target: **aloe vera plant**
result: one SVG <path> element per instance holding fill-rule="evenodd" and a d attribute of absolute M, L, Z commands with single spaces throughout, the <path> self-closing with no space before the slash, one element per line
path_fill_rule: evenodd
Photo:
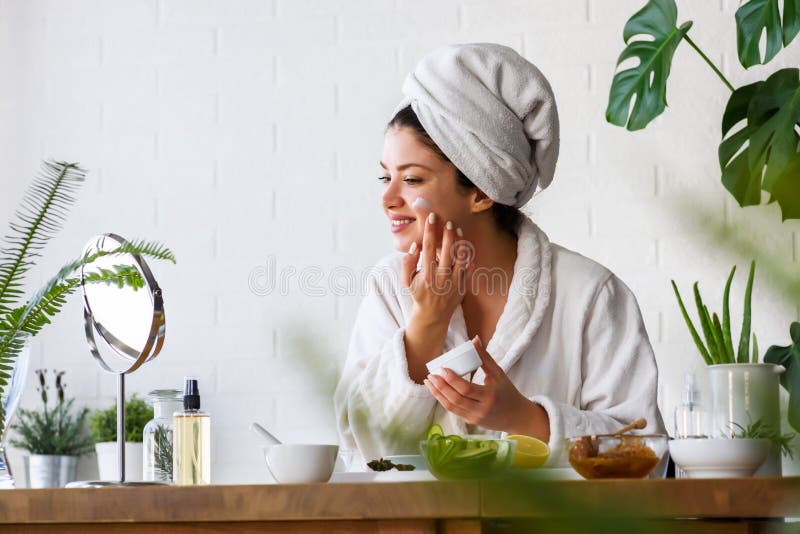
<path fill-rule="evenodd" d="M 140 240 L 131 242 L 114 249 L 84 254 L 68 262 L 30 298 L 25 299 L 24 285 L 26 276 L 47 243 L 60 229 L 75 201 L 75 194 L 85 181 L 86 172 L 75 163 L 45 161 L 25 195 L 0 249 L 0 397 L 9 383 L 16 359 L 22 351 L 27 338 L 38 334 L 64 306 L 66 299 L 80 287 L 81 279 L 76 273 L 81 267 L 91 264 L 102 257 L 131 254 L 175 262 L 175 257 L 171 250 L 159 243 Z M 85 281 L 89 283 L 100 283 L 131 286 L 135 289 L 142 286 L 141 274 L 124 265 L 118 265 L 87 274 Z M 8 419 L 0 403 L 0 437 Z"/>
<path fill-rule="evenodd" d="M 716 313 L 709 313 L 708 307 L 704 303 L 699 290 L 699 285 L 696 281 L 693 286 L 693 293 L 703 339 L 690 317 L 675 281 L 671 281 L 682 315 L 701 356 L 708 365 L 731 363 L 756 363 L 759 359 L 759 351 L 756 333 L 752 333 L 752 348 L 750 344 L 751 330 L 751 300 L 755 269 L 755 260 L 751 264 L 745 292 L 742 327 L 737 350 L 734 351 L 731 329 L 729 301 L 731 284 L 736 270 L 736 265 L 732 268 L 725 286 L 723 298 L 722 321 Z"/>

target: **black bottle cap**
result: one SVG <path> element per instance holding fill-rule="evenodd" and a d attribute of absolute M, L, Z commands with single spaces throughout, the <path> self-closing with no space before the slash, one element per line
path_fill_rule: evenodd
<path fill-rule="evenodd" d="M 198 380 L 192 377 L 186 377 L 184 380 L 184 389 L 183 406 L 185 410 L 200 410 L 200 398 Z"/>

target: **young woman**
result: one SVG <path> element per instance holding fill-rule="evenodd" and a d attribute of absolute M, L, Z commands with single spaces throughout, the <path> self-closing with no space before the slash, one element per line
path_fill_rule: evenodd
<path fill-rule="evenodd" d="M 558 117 L 551 88 L 539 70 L 509 48 L 492 44 L 446 46 L 426 56 L 404 82 L 405 98 L 387 127 L 381 161 L 382 201 L 397 252 L 383 259 L 358 313 L 343 374 L 334 398 L 342 444 L 359 449 L 365 458 L 418 452 L 418 442 L 432 423 L 441 424 L 446 433 L 525 434 L 549 442 L 555 461 L 566 437 L 610 432 L 639 417 L 646 417 L 649 431 L 664 432 L 656 401 L 657 367 L 634 295 L 613 273 L 591 260 L 552 243 L 534 223 L 517 209 L 551 181 L 558 153 Z M 472 376 L 460 377 L 448 369 L 443 376 L 429 375 L 425 363 L 467 340 L 472 340 L 484 364 Z"/>

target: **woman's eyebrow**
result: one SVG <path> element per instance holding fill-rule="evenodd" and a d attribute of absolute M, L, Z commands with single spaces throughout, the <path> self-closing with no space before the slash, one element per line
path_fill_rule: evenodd
<path fill-rule="evenodd" d="M 433 169 L 424 165 L 416 163 L 405 163 L 407 164 L 400 165 L 396 168 L 401 171 L 409 167 L 419 167 L 427 170 L 433 172 Z M 382 168 L 386 169 L 387 167 L 383 162 L 379 162 Z"/>

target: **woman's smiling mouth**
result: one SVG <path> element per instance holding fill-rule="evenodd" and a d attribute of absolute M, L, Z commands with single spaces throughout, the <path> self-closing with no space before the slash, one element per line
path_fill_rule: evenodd
<path fill-rule="evenodd" d="M 408 228 L 408 227 L 417 219 L 405 216 L 391 215 L 390 218 L 391 227 L 391 231 L 394 233 L 400 232 Z"/>

